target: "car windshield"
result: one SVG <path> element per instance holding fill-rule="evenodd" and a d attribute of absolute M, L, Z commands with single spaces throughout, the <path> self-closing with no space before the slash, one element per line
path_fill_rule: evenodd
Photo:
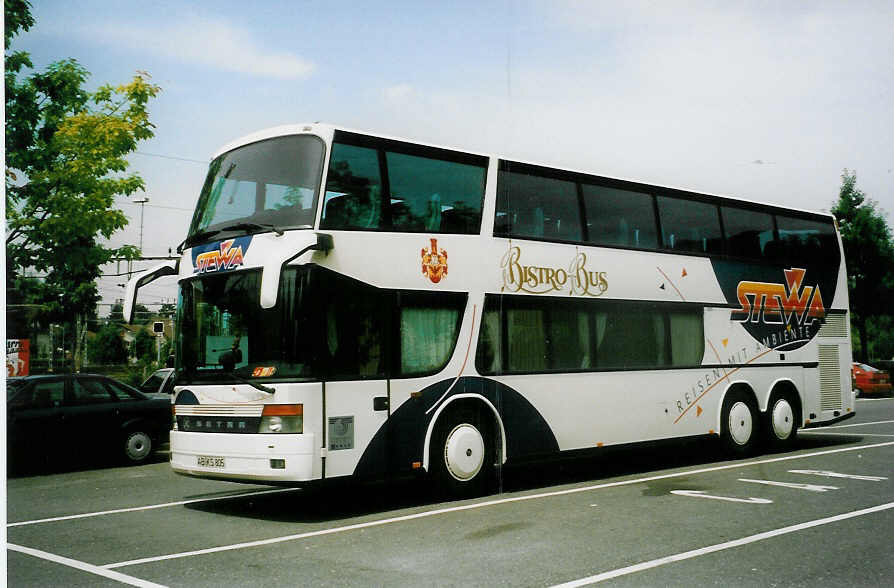
<path fill-rule="evenodd" d="M 291 135 L 260 141 L 229 151 L 212 161 L 191 224 L 187 241 L 198 242 L 204 237 L 231 231 L 240 232 L 262 232 L 284 228 L 310 228 L 314 222 L 322 168 L 324 145 L 320 138 L 310 135 Z"/>
<path fill-rule="evenodd" d="M 6 383 L 7 389 L 7 399 L 12 399 L 18 391 L 25 387 L 27 380 L 21 379 L 7 379 Z"/>
<path fill-rule="evenodd" d="M 308 326 L 313 319 L 309 306 L 305 301 L 310 272 L 303 269 L 290 268 L 282 273 L 277 305 L 270 309 L 262 308 L 259 301 L 261 272 L 257 270 L 212 275 L 181 282 L 178 309 L 177 357 L 178 383 L 194 383 L 198 381 L 232 381 L 236 379 L 268 379 L 273 378 L 308 379 L 313 377 L 311 353 L 315 342 L 307 335 L 313 330 Z"/>
<path fill-rule="evenodd" d="M 157 372 L 152 375 L 139 387 L 143 390 L 147 390 L 154 391 L 158 389 L 164 381 L 165 373 L 159 373 Z"/>

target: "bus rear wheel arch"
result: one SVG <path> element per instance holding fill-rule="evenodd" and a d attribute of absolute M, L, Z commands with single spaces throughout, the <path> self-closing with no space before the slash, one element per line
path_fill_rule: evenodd
<path fill-rule="evenodd" d="M 436 494 L 454 497 L 472 497 L 492 491 L 495 486 L 497 465 L 499 461 L 499 429 L 490 409 L 480 403 L 465 401 L 447 407 L 438 417 L 432 432 L 430 448 L 430 480 Z"/>
<path fill-rule="evenodd" d="M 725 449 L 735 457 L 744 457 L 754 453 L 760 436 L 761 422 L 759 410 L 752 390 L 746 386 L 739 385 L 732 388 L 728 391 L 724 399 L 721 410 L 721 439 Z"/>

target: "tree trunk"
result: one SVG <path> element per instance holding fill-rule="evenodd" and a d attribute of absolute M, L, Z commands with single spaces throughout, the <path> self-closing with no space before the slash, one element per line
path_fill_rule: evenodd
<path fill-rule="evenodd" d="M 862 316 L 858 316 L 856 321 L 860 342 L 860 346 L 859 361 L 862 363 L 867 363 L 869 354 L 868 345 L 867 320 Z"/>
<path fill-rule="evenodd" d="M 73 360 L 75 373 L 80 372 L 83 364 L 85 348 L 87 323 L 84 315 L 80 313 L 76 315 L 75 322 L 74 347 L 74 355 Z"/>

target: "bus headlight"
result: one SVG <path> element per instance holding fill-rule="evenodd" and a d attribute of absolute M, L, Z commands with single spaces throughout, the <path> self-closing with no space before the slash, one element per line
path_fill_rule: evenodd
<path fill-rule="evenodd" d="M 303 433 L 303 404 L 266 404 L 263 410 L 258 432 L 263 434 L 274 433 Z"/>

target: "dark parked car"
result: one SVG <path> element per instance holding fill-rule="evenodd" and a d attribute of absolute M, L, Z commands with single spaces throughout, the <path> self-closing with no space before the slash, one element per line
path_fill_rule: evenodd
<path fill-rule="evenodd" d="M 139 387 L 142 392 L 149 393 L 159 393 L 172 394 L 174 386 L 173 368 L 163 368 L 156 371 L 147 378 Z"/>
<path fill-rule="evenodd" d="M 105 376 L 84 374 L 61 374 L 7 378 L 7 454 L 11 462 L 21 466 L 40 466 L 49 462 L 93 456 L 99 453 L 116 455 L 128 463 L 140 463 L 148 459 L 157 445 L 168 440 L 172 417 L 170 396 L 145 394 L 132 387 Z"/>

